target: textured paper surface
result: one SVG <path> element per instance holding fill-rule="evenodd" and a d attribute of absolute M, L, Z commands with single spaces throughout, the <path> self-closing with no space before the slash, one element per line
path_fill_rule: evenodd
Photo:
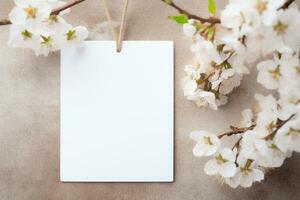
<path fill-rule="evenodd" d="M 159 0 L 144 1 L 138 0 L 131 0 L 128 9 L 125 38 L 129 40 L 173 40 L 175 45 L 175 138 L 174 166 L 175 174 L 173 183 L 162 184 L 158 183 L 62 183 L 59 178 L 60 168 L 60 54 L 52 54 L 48 57 L 36 57 L 32 51 L 8 48 L 7 43 L 9 26 L 1 26 L 0 37 L 0 91 L 1 95 L 0 102 L 0 194 L 0 200 L 45 200 L 170 200 L 262 200 L 299 200 L 300 192 L 300 154 L 294 154 L 292 158 L 287 159 L 283 167 L 270 172 L 264 181 L 248 189 L 232 189 L 204 173 L 203 168 L 207 159 L 193 157 L 192 152 L 194 143 L 189 137 L 189 133 L 194 130 L 208 130 L 216 134 L 228 129 L 230 124 L 236 125 L 241 118 L 241 111 L 252 106 L 254 102 L 253 95 L 258 92 L 266 94 L 266 90 L 256 82 L 256 69 L 254 64 L 249 75 L 245 76 L 240 87 L 229 97 L 229 103 L 216 111 L 198 108 L 184 97 L 181 85 L 181 79 L 184 75 L 183 69 L 185 65 L 192 62 L 192 55 L 189 49 L 190 45 L 189 41 L 184 38 L 181 27 L 166 17 L 170 15 L 178 15 L 177 11 L 167 6 Z M 75 25 L 81 25 L 85 24 L 90 28 L 106 20 L 105 13 L 99 0 L 88 0 L 72 8 L 72 12 L 66 16 L 67 21 Z M 192 13 L 202 16 L 209 16 L 207 12 L 207 1 L 191 0 L 173 1 Z M 115 21 L 120 19 L 124 0 L 108 1 L 110 10 Z M 1 0 L 0 18 L 6 18 L 14 2 Z M 224 8 L 228 0 L 217 0 L 218 11 Z"/>
<path fill-rule="evenodd" d="M 89 41 L 83 43 L 75 49 L 64 49 L 61 54 L 61 181 L 110 182 L 168 182 L 173 180 L 173 42 L 167 41 L 124 41 L 122 51 L 117 53 L 114 41 Z"/>

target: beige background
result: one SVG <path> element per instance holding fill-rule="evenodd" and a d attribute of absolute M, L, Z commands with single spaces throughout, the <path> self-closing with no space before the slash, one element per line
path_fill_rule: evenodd
<path fill-rule="evenodd" d="M 235 91 L 230 97 L 230 103 L 223 107 L 217 112 L 206 109 L 200 109 L 183 97 L 179 79 L 183 76 L 183 66 L 191 61 L 192 55 L 189 51 L 189 44 L 184 38 L 179 26 L 167 19 L 167 15 L 176 14 L 174 10 L 163 4 L 158 0 L 131 0 L 129 8 L 126 37 L 130 40 L 174 40 L 175 44 L 175 163 L 175 183 L 60 183 L 59 178 L 59 149 L 60 97 L 59 93 L 60 85 L 60 72 L 59 54 L 53 54 L 48 57 L 35 57 L 32 52 L 7 48 L 7 43 L 9 27 L 0 27 L 0 151 L 0 200 L 44 200 L 53 199 L 57 200 L 106 199 L 150 200 L 167 199 L 173 200 L 216 199 L 262 199 L 266 200 L 281 199 L 300 200 L 300 156 L 295 154 L 292 158 L 287 160 L 282 168 L 274 170 L 264 181 L 249 189 L 240 189 L 234 190 L 216 180 L 204 174 L 203 167 L 205 160 L 193 157 L 191 152 L 194 144 L 189 138 L 189 132 L 196 129 L 206 129 L 218 133 L 227 128 L 229 124 L 236 124 L 240 117 L 240 112 L 253 104 L 253 95 L 256 91 L 267 92 L 256 83 L 256 70 L 252 68 L 253 74 L 245 77 L 240 88 Z M 68 16 L 68 21 L 78 25 L 83 24 L 91 27 L 105 19 L 100 0 L 88 0 L 75 8 Z M 202 16 L 206 16 L 206 0 L 177 0 L 186 8 Z M 118 21 L 123 0 L 111 0 L 109 5 L 114 19 Z M 0 18 L 5 18 L 13 5 L 12 0 L 0 0 Z M 224 6 L 225 1 L 217 1 L 219 9 Z"/>

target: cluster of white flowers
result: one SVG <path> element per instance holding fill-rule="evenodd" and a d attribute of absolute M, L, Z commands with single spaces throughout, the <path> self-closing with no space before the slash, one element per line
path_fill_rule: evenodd
<path fill-rule="evenodd" d="M 280 167 L 286 158 L 291 156 L 293 152 L 300 152 L 300 58 L 299 54 L 300 40 L 300 13 L 296 5 L 292 3 L 287 7 L 281 7 L 287 2 L 284 0 L 231 0 L 221 14 L 221 24 L 216 26 L 214 37 L 203 37 L 203 31 L 201 34 L 201 23 L 195 20 L 191 20 L 183 26 L 184 32 L 188 35 L 196 38 L 191 50 L 196 54 L 196 64 L 187 66 L 185 70 L 187 74 L 184 83 L 184 92 L 188 99 L 195 101 L 199 106 L 208 105 L 214 109 L 225 102 L 224 98 L 234 87 L 238 86 L 243 74 L 248 73 L 245 63 L 249 64 L 258 59 L 264 57 L 269 58 L 257 64 L 258 74 L 257 81 L 267 89 L 278 91 L 278 99 L 272 95 L 264 96 L 260 94 L 254 95 L 258 105 L 256 109 L 249 109 L 242 111 L 243 119 L 239 127 L 231 127 L 230 131 L 218 136 L 206 131 L 195 131 L 191 133 L 191 138 L 197 142 L 193 152 L 195 156 L 212 156 L 212 159 L 207 162 L 204 168 L 205 174 L 221 176 L 229 186 L 235 188 L 239 186 L 250 187 L 253 183 L 263 180 L 265 172 L 270 169 Z M 229 149 L 221 139 L 229 136 L 236 137 L 236 142 Z M 221 87 L 226 88 L 224 92 Z"/>
<path fill-rule="evenodd" d="M 300 36 L 298 33 L 300 24 L 299 17 L 299 12 L 296 5 L 292 4 L 288 9 L 279 9 L 285 2 L 285 0 L 231 0 L 225 9 L 221 13 L 220 23 L 203 23 L 196 19 L 189 19 L 183 25 L 183 31 L 186 36 L 193 38 L 193 43 L 191 49 L 195 56 L 194 63 L 185 67 L 186 75 L 183 80 L 184 95 L 190 100 L 194 101 L 199 106 L 208 106 L 215 110 L 221 105 L 226 104 L 229 93 L 236 87 L 239 86 L 243 75 L 249 73 L 249 68 L 253 62 L 262 56 L 270 55 L 277 51 L 280 54 L 292 54 L 298 51 L 298 43 Z M 259 76 L 259 83 L 271 81 L 271 79 L 266 79 L 266 75 L 269 69 L 274 69 L 269 67 L 264 67 L 264 65 L 271 65 L 271 61 L 262 64 L 259 68 L 262 72 Z M 275 89 L 276 82 L 268 83 L 268 89 Z"/>
<path fill-rule="evenodd" d="M 184 33 L 188 36 L 193 36 L 194 42 L 191 47 L 191 51 L 195 54 L 194 64 L 188 65 L 185 68 L 186 75 L 182 82 L 185 96 L 190 100 L 194 101 L 199 106 L 208 106 L 215 110 L 219 107 L 218 106 L 226 104 L 229 93 L 236 87 L 239 86 L 243 75 L 250 72 L 246 66 L 245 53 L 245 47 L 240 39 L 234 37 L 229 30 L 223 29 L 218 24 L 211 28 L 209 24 L 203 24 L 196 20 L 190 19 L 189 22 L 183 25 Z"/>
<path fill-rule="evenodd" d="M 300 152 L 300 103 L 292 102 L 285 98 L 277 100 L 271 95 L 265 96 L 258 94 L 255 97 L 259 105 L 259 110 L 255 112 L 249 109 L 243 111 L 243 119 L 241 123 L 242 128 L 232 127 L 232 130 L 219 136 L 205 131 L 195 131 L 191 133 L 191 138 L 197 142 L 193 152 L 196 157 L 209 156 L 214 157 L 206 163 L 204 169 L 208 175 L 219 175 L 224 178 L 227 184 L 234 188 L 238 186 L 249 187 L 256 181 L 260 181 L 264 179 L 264 172 L 271 168 L 280 167 L 286 158 L 291 156 L 293 151 Z M 226 136 L 231 136 L 235 136 L 237 141 L 231 149 L 222 144 L 222 138 Z M 298 77 L 298 91 L 300 84 L 300 77 Z M 299 95 L 297 101 L 300 101 Z M 294 100 L 294 96 L 291 98 Z"/>
<path fill-rule="evenodd" d="M 74 27 L 66 22 L 61 15 L 69 11 L 66 10 L 58 15 L 54 14 L 51 14 L 53 9 L 63 6 L 66 2 L 58 0 L 14 0 L 15 6 L 9 14 L 9 18 L 12 23 L 10 30 L 10 34 L 8 43 L 10 47 L 21 48 L 28 48 L 33 49 L 36 55 L 43 55 L 47 56 L 49 52 L 58 50 L 64 47 L 72 47 L 87 38 L 88 32 L 86 28 L 81 26 Z"/>

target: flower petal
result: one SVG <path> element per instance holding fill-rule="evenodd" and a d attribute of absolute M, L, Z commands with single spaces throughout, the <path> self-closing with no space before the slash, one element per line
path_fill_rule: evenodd
<path fill-rule="evenodd" d="M 207 162 L 206 163 L 204 167 L 204 170 L 207 175 L 214 175 L 218 174 L 220 167 L 216 161 L 215 159 L 212 159 Z"/>
<path fill-rule="evenodd" d="M 251 187 L 253 182 L 252 177 L 248 176 L 250 175 L 244 175 L 244 173 L 241 177 L 240 181 L 240 185 L 243 187 L 248 188 L 246 187 Z"/>
<path fill-rule="evenodd" d="M 205 149 L 203 144 L 197 143 L 194 148 L 193 151 L 194 156 L 199 157 L 206 155 L 205 154 Z"/>
<path fill-rule="evenodd" d="M 252 169 L 251 176 L 253 180 L 254 181 L 258 181 L 259 182 L 264 179 L 264 174 L 261 170 L 257 169 Z"/>
<path fill-rule="evenodd" d="M 223 164 L 222 164 L 220 168 L 220 173 L 223 177 L 227 178 L 232 177 L 235 175 L 236 171 L 236 165 L 232 162 L 227 162 Z"/>
<path fill-rule="evenodd" d="M 218 146 L 212 145 L 204 145 L 204 156 L 210 156 L 216 153 L 218 149 Z"/>
<path fill-rule="evenodd" d="M 202 140 L 203 136 L 205 136 L 209 134 L 207 131 L 192 131 L 190 134 L 190 138 L 194 140 L 194 141 L 198 141 Z"/>
<path fill-rule="evenodd" d="M 26 19 L 26 15 L 21 8 L 17 7 L 13 8 L 9 14 L 9 18 L 12 23 L 15 24 L 20 25 L 24 23 Z"/>

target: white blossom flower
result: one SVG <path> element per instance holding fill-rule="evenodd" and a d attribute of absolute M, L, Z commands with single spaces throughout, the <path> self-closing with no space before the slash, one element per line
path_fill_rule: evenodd
<path fill-rule="evenodd" d="M 251 127 L 253 124 L 254 118 L 253 120 L 254 116 L 253 113 L 251 109 L 246 109 L 242 111 L 242 116 L 243 118 L 241 122 L 241 127 Z"/>
<path fill-rule="evenodd" d="M 62 38 L 60 38 L 62 43 L 63 43 L 65 47 L 70 48 L 72 48 L 78 45 L 78 43 L 79 43 L 84 40 L 88 37 L 88 31 L 85 27 L 81 26 L 76 26 L 78 27 L 72 27 L 65 32 L 63 33 Z"/>
<path fill-rule="evenodd" d="M 220 94 L 219 94 L 217 99 L 216 97 L 216 105 L 218 106 L 225 105 L 228 101 L 228 97 L 225 95 Z"/>
<path fill-rule="evenodd" d="M 239 186 L 247 188 L 247 187 L 251 187 L 254 182 L 259 182 L 263 180 L 264 178 L 264 174 L 257 166 L 253 160 L 245 159 L 238 159 L 238 163 L 239 167 L 237 168 L 236 173 L 233 177 L 227 178 L 225 180 L 228 185 L 233 188 L 235 188 Z"/>
<path fill-rule="evenodd" d="M 211 63 L 213 63 L 220 64 L 222 61 L 222 59 L 220 55 L 217 50 L 217 48 L 212 42 L 208 41 L 201 37 L 197 37 L 197 42 L 192 45 L 191 48 L 192 52 L 194 52 L 197 60 L 199 62 L 200 66 L 200 72 L 202 73 L 206 73 L 209 68 L 211 67 Z"/>
<path fill-rule="evenodd" d="M 186 65 L 184 70 L 189 79 L 196 80 L 200 79 L 200 66 L 198 65 Z"/>
<path fill-rule="evenodd" d="M 212 155 L 216 153 L 220 146 L 220 142 L 219 138 L 215 135 L 205 131 L 195 131 L 191 132 L 190 136 L 193 140 L 197 142 L 196 145 L 193 150 L 194 155 L 198 157 L 204 156 L 208 156 Z"/>
<path fill-rule="evenodd" d="M 256 125 L 255 129 L 259 131 L 261 136 L 261 137 L 265 137 L 275 131 L 276 126 L 278 117 L 278 112 L 277 107 L 278 109 L 278 103 L 276 99 L 271 95 L 265 96 L 258 94 L 256 94 L 255 97 L 259 105 L 260 111 L 261 112 L 257 113 Z"/>
<path fill-rule="evenodd" d="M 241 75 L 244 74 L 248 74 L 250 73 L 247 65 L 246 64 L 246 58 L 244 54 L 241 54 L 241 52 L 239 52 L 235 53 L 231 58 L 229 58 L 228 62 L 230 63 L 232 67 L 235 72 L 236 73 Z"/>
<path fill-rule="evenodd" d="M 262 19 L 262 22 L 266 24 L 266 25 L 270 25 L 276 16 L 276 13 L 279 7 L 281 7 L 285 2 L 285 0 L 254 0 L 256 1 L 250 0 L 245 0 L 248 1 L 251 5 L 251 6 L 255 8 L 256 12 L 258 12 Z"/>
<path fill-rule="evenodd" d="M 299 20 L 300 14 L 297 8 L 291 8 L 283 10 L 283 9 L 277 11 L 276 20 L 275 19 L 271 25 L 273 29 L 274 34 L 268 36 L 274 39 L 272 40 L 278 42 L 282 40 L 286 46 L 287 46 L 291 49 L 296 50 L 299 48 L 299 43 L 298 43 L 294 41 L 299 41 L 300 37 L 298 33 L 299 31 L 299 27 L 300 23 Z M 278 50 L 282 52 L 280 48 Z"/>
<path fill-rule="evenodd" d="M 8 42 L 8 45 L 14 48 L 20 47 L 25 48 L 33 48 L 33 47 L 38 45 L 40 39 L 39 36 L 35 35 L 31 32 L 27 30 L 24 26 L 20 25 L 11 25 L 10 30 L 10 34 Z"/>
<path fill-rule="evenodd" d="M 300 152 L 300 119 L 299 117 L 285 124 L 285 125 L 278 130 L 276 135 L 275 138 L 275 143 L 278 148 L 283 152 L 292 151 Z"/>
<path fill-rule="evenodd" d="M 234 52 L 239 54 L 242 55 L 246 53 L 246 49 L 244 45 L 241 41 L 239 37 L 227 29 L 224 30 L 224 27 L 217 27 L 217 30 L 215 38 L 216 41 L 215 41 L 217 45 L 223 45 L 223 49 L 221 50 L 228 51 L 234 51 Z"/>
<path fill-rule="evenodd" d="M 184 24 L 183 25 L 183 31 L 186 36 L 191 37 L 195 34 L 197 30 L 195 26 L 194 25 L 194 21 L 195 20 L 191 19 L 187 21 L 189 22 Z"/>
<path fill-rule="evenodd" d="M 61 44 L 56 42 L 56 40 L 54 40 L 54 36 L 52 35 L 41 35 L 40 38 L 39 44 L 35 47 L 33 47 L 34 50 L 36 55 L 38 56 L 41 55 L 48 56 L 48 54 L 52 51 L 58 50 L 58 49 L 62 47 L 60 46 Z"/>
<path fill-rule="evenodd" d="M 223 81 L 222 82 L 221 86 L 220 87 L 219 92 L 222 94 L 229 94 L 235 87 L 239 86 L 242 79 L 242 75 L 240 74 L 236 74 L 230 78 Z"/>
<path fill-rule="evenodd" d="M 15 0 L 16 5 L 12 10 L 9 15 L 9 18 L 12 23 L 18 25 L 24 25 L 26 29 L 34 33 L 39 33 L 40 25 L 41 27 L 42 22 L 48 18 L 51 12 L 51 8 L 47 3 L 43 1 L 31 0 Z"/>
<path fill-rule="evenodd" d="M 268 152 L 267 156 L 261 156 L 257 161 L 257 162 L 260 166 L 272 168 L 276 167 L 280 167 L 283 163 L 286 157 L 286 154 L 280 150 L 274 142 L 273 140 L 268 140 L 267 142 Z"/>
<path fill-rule="evenodd" d="M 279 98 L 278 111 L 278 118 L 283 121 L 288 120 L 291 116 L 295 115 L 296 116 L 300 116 L 300 108 L 299 99 L 298 97 L 296 101 L 297 102 L 293 101 L 295 99 L 282 98 L 280 100 Z"/>
<path fill-rule="evenodd" d="M 47 56 L 50 52 L 58 50 L 64 47 L 73 47 L 86 38 L 88 34 L 87 29 L 84 27 L 79 26 L 74 28 L 61 17 L 68 9 L 58 15 L 51 15 L 51 11 L 57 7 L 62 6 L 66 2 L 58 0 L 15 0 L 16 5 L 9 14 L 10 21 L 12 22 L 12 26 L 10 30 L 10 34 L 8 42 L 9 47 L 29 48 L 33 50 L 36 55 L 42 55 Z"/>
<path fill-rule="evenodd" d="M 40 34 L 52 34 L 50 35 L 57 34 L 62 34 L 72 27 L 72 26 L 65 21 L 61 16 L 57 15 L 51 15 L 45 20 L 43 22 L 40 28 L 39 33 Z"/>
<path fill-rule="evenodd" d="M 277 50 L 281 52 L 290 51 L 290 47 L 289 49 L 284 43 L 283 40 L 279 40 L 275 42 L 274 41 L 274 37 L 272 36 L 276 36 L 276 34 L 273 29 L 273 27 L 267 26 L 261 26 L 261 27 L 252 32 L 250 32 L 247 36 L 246 48 L 248 53 L 246 58 L 249 63 L 251 63 L 255 61 L 261 56 L 267 56 Z"/>
<path fill-rule="evenodd" d="M 216 36 L 216 43 L 221 46 L 222 46 L 222 51 L 225 52 L 231 52 L 231 53 L 228 59 L 228 63 L 230 63 L 232 68 L 236 73 L 243 74 L 248 74 L 249 72 L 248 68 L 245 63 L 246 59 L 246 49 L 244 45 L 240 40 L 240 39 L 231 33 L 224 33 Z M 228 57 L 227 55 L 224 57 Z"/>
<path fill-rule="evenodd" d="M 255 98 L 259 105 L 260 111 L 269 112 L 275 112 L 276 114 L 277 108 L 277 103 L 278 103 L 276 99 L 275 99 L 273 95 L 269 95 L 265 96 L 260 94 L 255 94 Z"/>
<path fill-rule="evenodd" d="M 293 54 L 282 54 L 280 59 L 277 61 L 280 63 L 281 67 L 281 74 L 282 74 L 280 78 L 279 89 L 281 105 L 282 113 L 280 114 L 284 114 L 284 110 L 285 110 L 289 108 L 289 110 L 296 109 L 295 107 L 300 103 L 300 70 L 299 53 L 294 52 Z M 290 116 L 282 116 L 281 117 L 287 118 Z"/>
<path fill-rule="evenodd" d="M 279 64 L 272 60 L 261 61 L 257 66 L 257 68 L 259 72 L 257 78 L 257 82 L 261 84 L 268 89 L 277 89 L 279 86 L 279 81 L 281 74 L 281 69 Z"/>
<path fill-rule="evenodd" d="M 194 100 L 194 98 L 196 98 L 197 84 L 195 80 L 187 80 L 182 84 L 184 84 L 183 88 L 184 92 L 184 96 L 188 98 L 190 100 Z"/>
<path fill-rule="evenodd" d="M 190 100 L 194 100 L 198 107 L 205 106 L 203 107 L 209 106 L 211 109 L 216 110 L 217 110 L 216 98 L 214 93 L 206 91 L 197 90 L 197 91 L 194 96 L 191 96 L 187 98 Z"/>
<path fill-rule="evenodd" d="M 234 34 L 241 36 L 245 35 L 259 27 L 261 24 L 261 18 L 259 14 L 251 4 L 249 1 L 240 1 L 236 2 L 232 2 L 226 6 L 221 15 L 221 24 L 226 27 L 232 29 Z"/>
<path fill-rule="evenodd" d="M 215 89 L 219 86 L 222 82 L 223 81 L 228 79 L 234 75 L 234 70 L 232 69 L 226 69 L 222 71 L 221 71 L 215 74 L 217 75 L 216 78 L 218 79 L 214 80 L 211 80 L 212 84 L 212 88 Z M 215 79 L 214 77 L 211 79 Z"/>
<path fill-rule="evenodd" d="M 264 138 L 264 137 L 259 130 L 250 130 L 246 132 L 243 135 L 241 142 L 241 149 L 240 154 L 245 158 L 255 160 L 259 159 L 262 156 L 267 157 L 269 152 L 268 149 L 267 142 Z"/>
<path fill-rule="evenodd" d="M 205 166 L 204 170 L 206 174 L 211 175 L 215 175 L 220 174 L 221 176 L 226 178 L 234 176 L 236 171 L 235 158 L 236 160 L 236 153 L 231 150 L 232 149 L 227 148 L 223 148 L 217 152 L 213 159 L 209 160 L 205 165 Z"/>

